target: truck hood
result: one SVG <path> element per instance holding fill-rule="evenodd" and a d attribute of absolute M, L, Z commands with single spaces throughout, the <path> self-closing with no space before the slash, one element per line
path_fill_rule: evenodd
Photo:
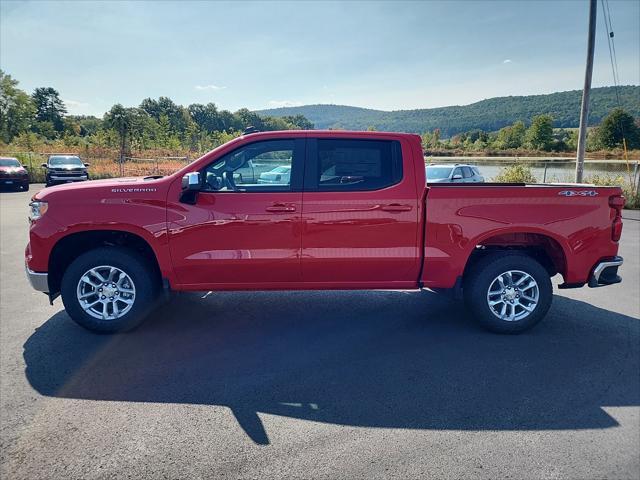
<path fill-rule="evenodd" d="M 43 200 L 48 201 L 53 198 L 58 197 L 67 197 L 72 196 L 80 200 L 85 195 L 93 197 L 103 194 L 108 197 L 118 194 L 134 193 L 138 194 L 147 192 L 151 193 L 156 192 L 167 182 L 167 177 L 158 178 L 140 177 L 131 177 L 127 178 L 122 178 L 98 180 L 92 180 L 81 182 L 63 184 L 45 188 L 32 197 L 36 200 Z"/>

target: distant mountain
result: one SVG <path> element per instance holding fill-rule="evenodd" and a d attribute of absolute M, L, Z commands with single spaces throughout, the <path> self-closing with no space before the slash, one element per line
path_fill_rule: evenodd
<path fill-rule="evenodd" d="M 458 133 L 475 129 L 494 131 L 520 120 L 529 124 L 533 116 L 547 113 L 553 115 L 555 127 L 571 128 L 578 127 L 582 91 L 578 90 L 542 95 L 498 97 L 484 100 L 468 105 L 425 109 L 386 111 L 340 105 L 311 105 L 261 110 L 256 113 L 278 117 L 302 114 L 312 122 L 317 129 L 342 129 L 365 130 L 370 127 L 384 131 L 399 131 L 419 133 L 439 128 L 444 138 Z M 590 125 L 597 125 L 617 104 L 615 88 L 611 87 L 592 88 L 589 121 Z M 640 117 L 640 86 L 620 86 L 619 90 L 621 105 L 630 113 L 636 117 Z"/>

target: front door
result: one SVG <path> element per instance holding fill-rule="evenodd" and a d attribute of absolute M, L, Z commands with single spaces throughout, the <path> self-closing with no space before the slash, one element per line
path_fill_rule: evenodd
<path fill-rule="evenodd" d="M 215 160 L 202 171 L 203 187 L 197 196 L 195 204 L 177 203 L 170 205 L 168 211 L 169 245 L 176 275 L 180 284 L 195 289 L 278 288 L 300 280 L 300 260 L 301 240 L 300 223 L 302 204 L 302 173 L 305 139 L 283 139 L 250 142 Z M 253 175 L 242 175 L 249 165 Z"/>

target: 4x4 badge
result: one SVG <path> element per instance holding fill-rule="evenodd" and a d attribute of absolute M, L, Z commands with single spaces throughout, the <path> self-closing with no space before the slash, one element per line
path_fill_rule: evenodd
<path fill-rule="evenodd" d="M 558 195 L 562 195 L 567 197 L 580 196 L 585 196 L 593 197 L 598 195 L 598 192 L 594 190 L 582 190 L 578 191 L 572 190 L 565 190 L 559 192 Z"/>

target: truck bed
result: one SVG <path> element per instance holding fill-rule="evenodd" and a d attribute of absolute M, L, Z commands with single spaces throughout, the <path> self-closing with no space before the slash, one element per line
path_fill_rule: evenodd
<path fill-rule="evenodd" d="M 586 283 L 593 265 L 603 258 L 614 256 L 617 251 L 617 242 L 613 240 L 611 234 L 615 211 L 610 207 L 608 198 L 621 195 L 620 187 L 599 187 L 581 184 L 460 184 L 428 184 L 426 188 L 426 212 L 424 266 L 421 279 L 425 287 L 451 288 L 463 273 L 467 260 L 475 249 L 507 244 L 515 246 L 538 245 L 552 256 L 558 272 L 562 274 L 566 285 L 578 285 Z"/>

